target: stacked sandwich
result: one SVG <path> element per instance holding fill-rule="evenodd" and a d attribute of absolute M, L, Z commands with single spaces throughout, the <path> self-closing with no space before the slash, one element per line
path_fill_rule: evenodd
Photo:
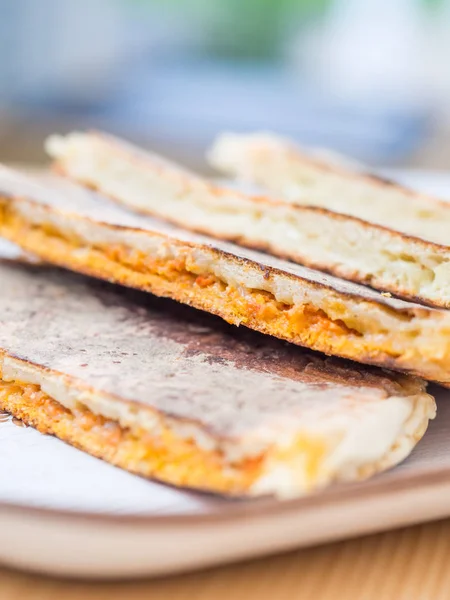
<path fill-rule="evenodd" d="M 50 170 L 31 177 L 5 168 L 0 169 L 0 235 L 20 248 L 0 263 L 0 407 L 25 422 L 127 470 L 171 484 L 235 496 L 271 494 L 280 497 L 304 495 L 338 481 L 360 480 L 401 462 L 421 438 L 435 413 L 435 401 L 426 391 L 426 380 L 450 387 L 450 237 L 450 205 L 365 173 L 358 164 L 308 156 L 287 141 L 268 135 L 223 135 L 208 153 L 212 165 L 229 179 L 222 186 L 110 136 L 87 132 L 49 138 L 46 147 L 54 162 Z M 198 310 L 179 307 L 173 300 Z"/>

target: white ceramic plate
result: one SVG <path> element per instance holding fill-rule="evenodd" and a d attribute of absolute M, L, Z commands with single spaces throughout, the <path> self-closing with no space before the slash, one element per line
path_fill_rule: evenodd
<path fill-rule="evenodd" d="M 301 500 L 278 502 L 271 500 L 245 501 L 226 501 L 211 496 L 184 492 L 138 478 L 84 454 L 55 439 L 20 426 L 9 419 L 0 423 L 0 563 L 53 574 L 86 577 L 117 578 L 172 573 L 395 527 L 450 515 L 450 391 L 434 388 L 438 399 L 438 416 L 412 456 L 399 467 L 364 484 L 340 486 L 322 494 Z M 450 196 L 450 176 L 414 173 L 408 179 L 417 186 L 443 196 Z"/>

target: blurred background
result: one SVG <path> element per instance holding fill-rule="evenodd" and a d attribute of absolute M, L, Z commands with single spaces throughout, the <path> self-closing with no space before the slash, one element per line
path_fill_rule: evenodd
<path fill-rule="evenodd" d="M 272 130 L 292 137 L 306 145 L 330 147 L 374 165 L 402 165 L 450 170 L 450 0 L 0 0 L 0 160 L 11 162 L 43 162 L 42 139 L 50 132 L 93 127 L 111 131 L 204 171 L 203 151 L 218 130 Z"/>

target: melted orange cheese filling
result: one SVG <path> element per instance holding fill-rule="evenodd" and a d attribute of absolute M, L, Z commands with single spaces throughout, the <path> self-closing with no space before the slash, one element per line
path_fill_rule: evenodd
<path fill-rule="evenodd" d="M 199 448 L 192 440 L 180 438 L 166 426 L 162 426 L 157 435 L 151 435 L 144 430 L 135 431 L 122 427 L 117 422 L 93 413 L 81 405 L 71 412 L 46 394 L 37 385 L 0 381 L 0 409 L 4 410 L 46 434 L 51 434 L 97 457 L 142 476 L 155 478 L 170 484 L 231 494 L 241 494 L 246 492 L 261 473 L 264 458 L 260 457 L 244 460 L 233 465 L 227 462 L 219 451 L 207 451 Z"/>
<path fill-rule="evenodd" d="M 343 339 L 361 337 L 359 332 L 346 326 L 343 321 L 329 318 L 324 311 L 308 304 L 292 305 L 281 303 L 269 292 L 255 289 L 239 289 L 226 283 L 212 274 L 198 274 L 196 266 L 188 254 L 176 259 L 163 259 L 150 256 L 141 251 L 121 245 L 88 245 L 70 232 L 57 230 L 52 224 L 36 225 L 29 223 L 5 204 L 0 219 L 0 233 L 29 251 L 50 262 L 125 285 L 175 299 L 219 315 L 229 322 L 247 324 L 260 323 L 259 329 L 279 337 L 296 341 L 305 334 L 312 340 L 323 336 Z M 218 299 L 223 302 L 218 310 Z"/>

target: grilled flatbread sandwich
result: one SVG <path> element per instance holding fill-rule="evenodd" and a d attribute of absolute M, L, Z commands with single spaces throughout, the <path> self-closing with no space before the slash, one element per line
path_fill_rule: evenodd
<path fill-rule="evenodd" d="M 0 234 L 46 262 L 99 278 L 173 299 L 221 317 L 230 323 L 247 327 L 323 353 L 411 373 L 450 386 L 450 313 L 404 302 L 289 262 L 200 235 L 196 235 L 150 218 L 127 212 L 101 196 L 54 175 L 45 174 L 40 178 L 28 179 L 4 168 L 0 173 Z"/>
<path fill-rule="evenodd" d="M 139 475 L 175 485 L 235 496 L 272 494 L 281 497 L 304 495 L 336 481 L 360 480 L 402 461 L 422 436 L 436 409 L 432 397 L 425 393 L 425 385 L 420 379 L 325 357 L 249 331 L 232 327 L 210 316 L 146 294 L 50 268 L 16 264 L 0 263 L 0 407 L 42 432 L 52 434 L 89 453 Z"/>
<path fill-rule="evenodd" d="M 210 154 L 212 163 L 228 174 L 242 176 L 254 183 L 265 186 L 274 196 L 250 194 L 218 185 L 106 134 L 88 133 L 72 133 L 66 137 L 52 136 L 46 145 L 58 170 L 84 185 L 90 186 L 135 210 L 165 219 L 180 226 L 246 246 L 264 250 L 274 255 L 411 300 L 438 307 L 450 307 L 450 206 L 440 201 L 404 189 L 394 184 L 306 159 L 278 142 L 235 136 L 221 137 Z"/>

